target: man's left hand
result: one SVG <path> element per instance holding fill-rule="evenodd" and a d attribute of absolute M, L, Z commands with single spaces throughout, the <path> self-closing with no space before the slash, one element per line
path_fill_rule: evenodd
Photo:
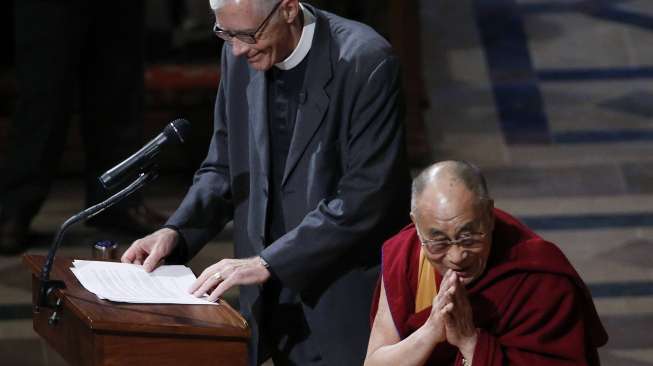
<path fill-rule="evenodd" d="M 254 257 L 245 259 L 224 259 L 206 268 L 192 285 L 189 289 L 190 293 L 197 297 L 199 297 L 206 293 L 210 293 L 208 300 L 215 301 L 228 290 L 233 287 L 239 285 L 246 285 L 261 284 L 268 280 L 270 276 L 270 272 L 263 264 L 260 257 Z"/>
<path fill-rule="evenodd" d="M 445 313 L 445 331 L 447 341 L 458 348 L 465 359 L 471 362 L 476 344 L 477 340 L 477 331 L 473 319 L 473 314 L 466 290 L 463 284 L 455 273 L 452 272 L 445 274 L 453 277 L 451 286 L 446 289 L 447 293 L 448 302 L 443 309 Z"/>

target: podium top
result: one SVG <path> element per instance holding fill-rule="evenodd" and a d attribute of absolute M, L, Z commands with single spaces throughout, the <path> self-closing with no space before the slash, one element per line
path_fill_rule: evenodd
<path fill-rule="evenodd" d="M 56 257 L 51 272 L 50 278 L 64 281 L 66 288 L 60 291 L 65 306 L 88 327 L 99 333 L 141 334 L 164 335 L 242 339 L 249 338 L 250 331 L 244 318 L 226 302 L 222 300 L 219 306 L 203 305 L 178 305 L 164 304 L 160 305 L 119 303 L 99 299 L 96 295 L 84 289 L 69 269 L 72 265 L 72 258 Z M 38 279 L 45 259 L 44 255 L 24 255 L 23 261 L 37 278 L 34 286 L 38 286 Z"/>

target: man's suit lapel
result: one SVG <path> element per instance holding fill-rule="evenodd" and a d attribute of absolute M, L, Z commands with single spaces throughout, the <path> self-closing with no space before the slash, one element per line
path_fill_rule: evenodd
<path fill-rule="evenodd" d="M 314 38 L 308 58 L 304 86 L 297 112 L 296 121 L 283 176 L 282 185 L 284 185 L 305 151 L 317 129 L 321 124 L 329 104 L 329 97 L 325 89 L 332 76 L 332 69 L 330 47 L 330 35 L 328 21 L 322 16 L 314 8 L 310 7 L 316 16 L 316 26 Z"/>
<path fill-rule="evenodd" d="M 247 96 L 249 107 L 248 113 L 250 130 L 253 134 L 255 144 L 250 149 L 250 159 L 258 157 L 259 170 L 266 179 L 268 178 L 269 162 L 269 141 L 267 113 L 267 85 L 264 72 L 254 70 L 250 68 L 250 81 L 247 87 Z"/>
<path fill-rule="evenodd" d="M 252 243 L 259 246 L 254 250 L 259 251 L 263 249 L 265 238 L 265 225 L 267 213 L 267 193 L 269 181 L 269 142 L 267 116 L 267 84 L 264 72 L 257 71 L 250 68 L 249 73 L 250 81 L 246 88 L 250 140 L 249 155 L 249 160 L 251 168 L 250 191 L 248 234 Z"/>

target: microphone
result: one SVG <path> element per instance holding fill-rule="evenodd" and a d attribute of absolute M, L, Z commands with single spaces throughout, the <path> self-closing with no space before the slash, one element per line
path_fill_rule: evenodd
<path fill-rule="evenodd" d="M 190 123 L 185 119 L 180 118 L 173 121 L 168 124 L 161 133 L 145 145 L 135 153 L 117 165 L 107 171 L 99 177 L 99 181 L 107 190 L 111 189 L 135 173 L 141 172 L 148 168 L 152 165 L 154 159 L 160 152 L 163 146 L 169 144 L 177 144 L 184 143 L 190 128 Z"/>

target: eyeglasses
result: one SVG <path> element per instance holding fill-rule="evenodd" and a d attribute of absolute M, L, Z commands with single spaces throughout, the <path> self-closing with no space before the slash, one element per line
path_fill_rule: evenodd
<path fill-rule="evenodd" d="M 418 229 L 417 233 L 422 246 L 426 248 L 431 254 L 443 254 L 453 245 L 457 245 L 463 249 L 474 250 L 478 249 L 484 245 L 482 241 L 487 235 L 487 233 L 481 232 L 465 233 L 460 235 L 458 239 L 423 239 Z"/>
<path fill-rule="evenodd" d="M 234 32 L 220 29 L 216 23 L 213 28 L 215 35 L 220 38 L 227 42 L 232 42 L 233 38 L 236 38 L 244 43 L 253 44 L 257 43 L 257 34 L 263 29 L 282 2 L 282 0 L 276 4 L 268 15 L 258 27 L 252 32 L 236 31 Z"/>

